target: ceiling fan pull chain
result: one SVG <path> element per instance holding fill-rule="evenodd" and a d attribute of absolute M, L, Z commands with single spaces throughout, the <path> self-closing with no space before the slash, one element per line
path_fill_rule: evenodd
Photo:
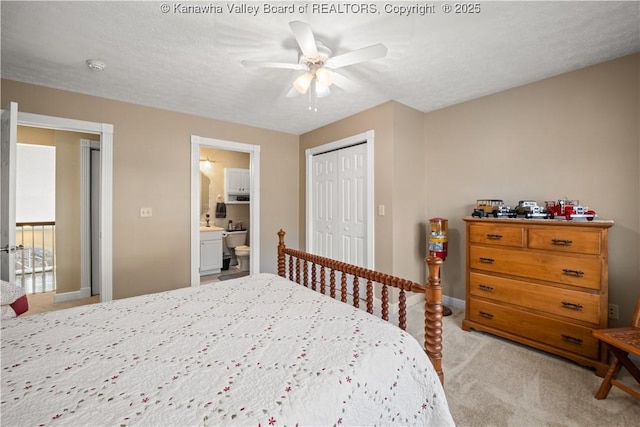
<path fill-rule="evenodd" d="M 316 80 L 314 77 L 313 84 L 313 98 L 314 108 L 314 112 L 317 112 L 317 95 L 316 84 Z"/>

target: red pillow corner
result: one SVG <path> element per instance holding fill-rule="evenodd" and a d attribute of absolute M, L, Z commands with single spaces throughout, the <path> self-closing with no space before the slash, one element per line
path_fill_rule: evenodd
<path fill-rule="evenodd" d="M 12 303 L 10 304 L 11 308 L 15 311 L 16 315 L 17 316 L 18 316 L 28 311 L 28 300 L 26 295 L 23 295 L 17 299 Z"/>

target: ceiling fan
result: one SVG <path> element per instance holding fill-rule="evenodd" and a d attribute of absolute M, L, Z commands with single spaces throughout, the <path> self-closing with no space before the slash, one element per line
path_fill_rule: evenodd
<path fill-rule="evenodd" d="M 330 86 L 334 85 L 350 92 L 354 92 L 359 89 L 360 85 L 335 71 L 340 68 L 359 63 L 383 57 L 387 54 L 387 48 L 382 44 L 376 44 L 331 57 L 332 51 L 320 41 L 316 39 L 309 24 L 301 21 L 291 21 L 289 25 L 301 51 L 298 63 L 265 62 L 244 60 L 242 64 L 247 67 L 257 67 L 291 69 L 305 71 L 293 83 L 293 88 L 287 93 L 287 97 L 291 97 L 309 92 L 310 96 L 321 98 L 330 95 Z"/>

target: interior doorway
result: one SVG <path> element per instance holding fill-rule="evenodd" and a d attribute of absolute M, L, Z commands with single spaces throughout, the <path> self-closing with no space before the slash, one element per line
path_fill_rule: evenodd
<path fill-rule="evenodd" d="M 3 113 L 3 131 L 5 127 L 13 136 L 3 137 L 3 153 L 6 140 L 8 146 L 12 140 L 15 144 L 17 136 L 17 125 L 24 126 L 90 134 L 97 135 L 100 141 L 101 154 L 100 161 L 100 199 L 99 220 L 100 250 L 99 261 L 100 281 L 101 285 L 100 296 L 100 301 L 108 301 L 112 299 L 112 172 L 113 150 L 113 126 L 109 124 L 83 121 L 65 118 L 18 112 L 18 103 L 12 103 Z M 3 215 L 2 220 L 4 231 L 4 223 L 13 218 L 13 223 L 8 226 L 13 229 L 13 238 L 15 242 L 15 197 L 11 198 L 11 191 L 3 191 L 2 196 L 3 213 L 8 205 L 8 210 L 13 210 L 13 215 Z M 15 171 L 15 156 L 7 157 L 2 160 L 2 173 L 5 177 L 5 171 Z M 15 279 L 15 254 L 8 264 L 3 261 L 2 275 L 9 269 L 13 271 L 13 275 Z M 16 124 L 4 127 L 5 120 Z M 77 295 L 68 295 L 71 300 L 79 297 L 79 291 Z M 15 196 L 15 180 L 13 180 L 13 193 Z M 11 271 L 7 274 L 11 275 Z"/>
<path fill-rule="evenodd" d="M 249 206 L 250 228 L 249 238 L 250 256 L 250 274 L 257 274 L 260 270 L 260 146 L 223 140 L 201 137 L 193 135 L 191 139 L 191 286 L 200 286 L 200 230 L 201 198 L 200 153 L 201 147 L 208 147 L 222 150 L 239 152 L 249 154 L 250 202 Z"/>

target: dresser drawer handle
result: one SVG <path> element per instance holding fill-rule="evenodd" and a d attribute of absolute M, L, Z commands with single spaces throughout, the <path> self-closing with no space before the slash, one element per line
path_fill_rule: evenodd
<path fill-rule="evenodd" d="M 494 287 L 489 285 L 479 284 L 478 287 L 480 290 L 489 292 L 493 292 L 494 288 Z"/>
<path fill-rule="evenodd" d="M 580 278 L 584 276 L 584 272 L 583 271 L 567 269 L 563 269 L 563 274 Z"/>
<path fill-rule="evenodd" d="M 562 307 L 568 309 L 579 311 L 582 311 L 583 307 L 583 305 L 564 301 L 562 303 Z"/>
<path fill-rule="evenodd" d="M 481 263 L 492 264 L 494 261 L 495 260 L 491 258 L 481 257 L 480 256 L 479 260 Z"/>
<path fill-rule="evenodd" d="M 552 239 L 552 243 L 553 245 L 562 246 L 570 246 L 572 245 L 572 241 L 567 239 Z"/>
<path fill-rule="evenodd" d="M 482 311 L 479 311 L 479 315 L 482 317 L 489 319 L 493 319 L 494 315 L 490 313 Z"/>
<path fill-rule="evenodd" d="M 503 236 L 498 234 L 486 234 L 486 237 L 490 240 L 501 240 Z"/>
<path fill-rule="evenodd" d="M 583 341 L 582 339 L 577 338 L 563 334 L 561 336 L 563 341 L 568 342 L 573 344 L 582 345 Z"/>

